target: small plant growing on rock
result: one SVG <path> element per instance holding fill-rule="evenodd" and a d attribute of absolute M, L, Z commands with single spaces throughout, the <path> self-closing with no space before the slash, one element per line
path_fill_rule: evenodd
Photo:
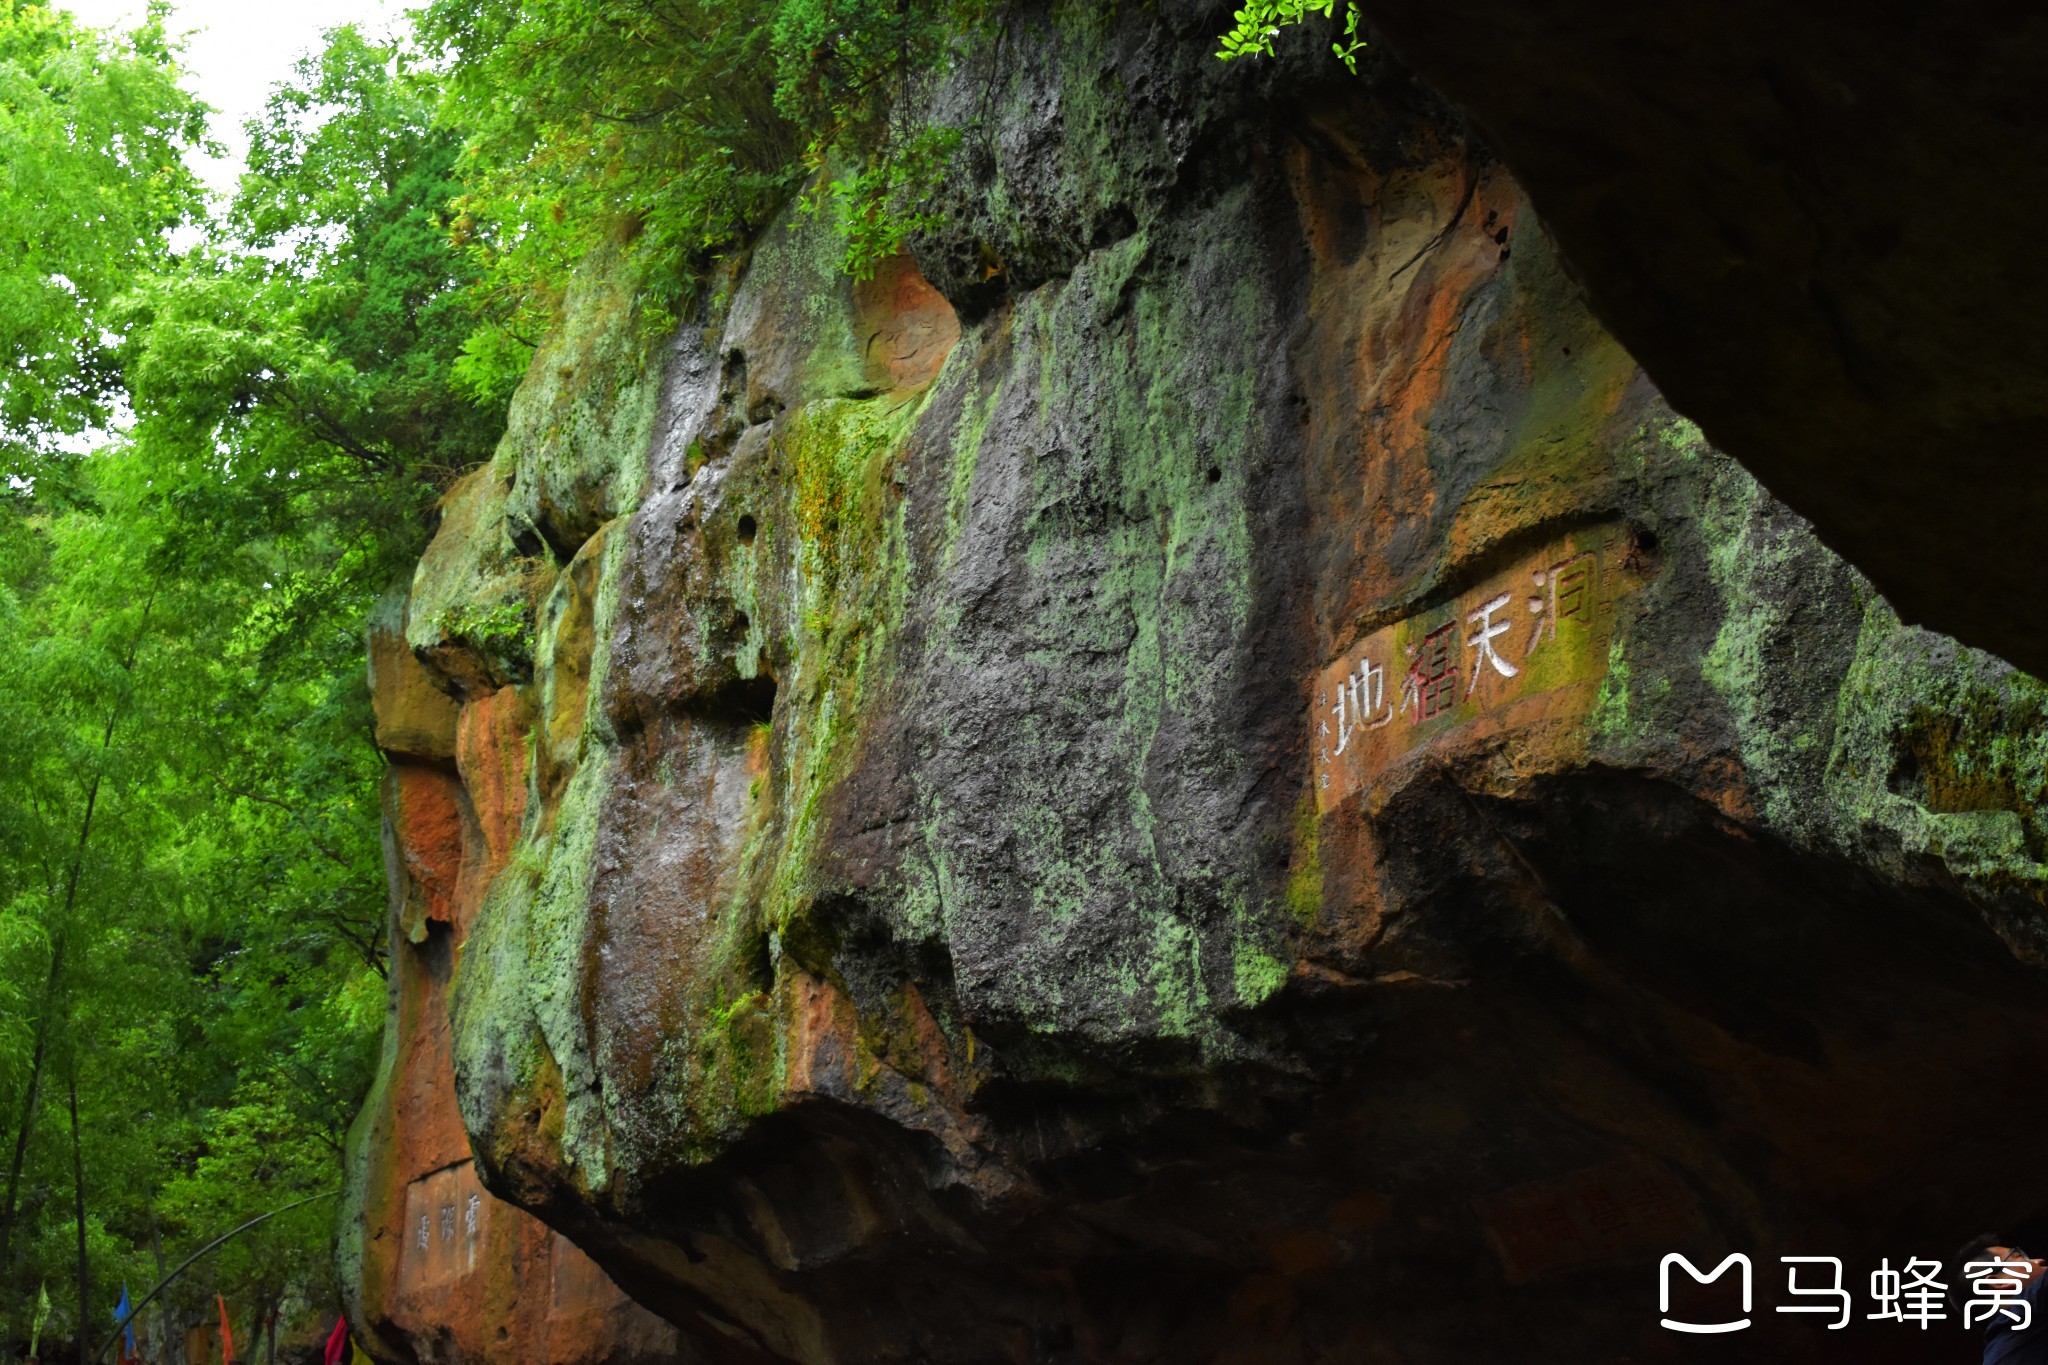
<path fill-rule="evenodd" d="M 1336 0 L 1247 0 L 1246 6 L 1236 12 L 1234 26 L 1222 35 L 1218 59 L 1229 60 L 1251 56 L 1273 56 L 1272 42 L 1283 28 L 1305 22 L 1309 14 L 1319 14 L 1327 19 L 1334 19 Z M 1357 4 L 1347 0 L 1345 22 L 1341 39 L 1331 45 L 1333 53 L 1355 75 L 1357 56 L 1368 44 L 1358 35 L 1361 16 Z"/>

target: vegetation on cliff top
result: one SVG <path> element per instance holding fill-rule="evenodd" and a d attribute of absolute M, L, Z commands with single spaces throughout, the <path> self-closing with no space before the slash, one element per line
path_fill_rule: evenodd
<path fill-rule="evenodd" d="M 642 259 L 650 324 L 663 327 L 707 279 L 717 257 L 736 250 L 831 159 L 847 161 L 817 200 L 845 217 L 851 243 L 848 264 L 858 273 L 897 249 L 917 219 L 917 189 L 943 166 L 944 135 L 903 124 L 894 112 L 904 88 L 979 20 L 979 0 L 910 0 L 888 7 L 838 0 L 434 0 L 419 13 L 419 42 L 448 69 L 443 122 L 467 136 L 454 232 L 480 273 L 482 315 L 459 374 L 480 395 L 506 392 L 557 315 L 570 268 L 593 247 L 613 239 Z"/>

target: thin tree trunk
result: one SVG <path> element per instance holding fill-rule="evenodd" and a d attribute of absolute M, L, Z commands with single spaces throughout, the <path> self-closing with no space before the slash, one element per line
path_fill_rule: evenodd
<path fill-rule="evenodd" d="M 38 1097 L 51 1024 L 58 1013 L 62 963 L 105 770 L 106 761 L 126 700 L 118 698 L 103 727 L 99 761 L 88 787 L 80 828 L 67 874 L 62 910 L 58 917 L 42 1011 L 38 1021 L 30 1081 L 24 1102 L 8 1177 L 4 1208 L 0 1208 L 0 1277 L 11 1269 L 11 1236 L 17 1217 L 19 1184 Z M 153 583 L 138 628 L 120 665 L 124 674 L 132 674 L 160 584 Z"/>
<path fill-rule="evenodd" d="M 54 946 L 33 1048 L 31 1070 L 25 1094 L 7 1181 L 4 1210 L 0 1210 L 0 1277 L 11 1271 L 11 1236 L 15 1220 L 20 1180 L 24 1167 L 26 1151 L 40 1092 L 50 1028 L 55 1012 L 55 1003 L 66 939 L 61 934 Z"/>
<path fill-rule="evenodd" d="M 74 1063 L 69 1080 L 69 1101 L 75 1200 L 79 1305 L 77 1352 L 79 1365 L 90 1365 L 89 1327 L 90 1317 L 90 1290 L 87 1245 L 85 1192 L 77 1101 L 77 1071 Z"/>
<path fill-rule="evenodd" d="M 155 1318 L 157 1337 L 154 1355 L 159 1365 L 171 1365 L 171 1340 L 165 1304 L 160 1300 L 155 1306 Z M 158 1218 L 154 1210 L 153 1195 L 148 1202 L 150 1243 L 159 1283 L 168 1277 L 161 1244 Z"/>

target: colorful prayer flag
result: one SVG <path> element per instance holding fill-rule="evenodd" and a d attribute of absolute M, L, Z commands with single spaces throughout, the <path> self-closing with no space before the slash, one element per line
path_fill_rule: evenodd
<path fill-rule="evenodd" d="M 123 1359 L 133 1358 L 137 1354 L 135 1330 L 132 1321 L 132 1311 L 128 1288 L 124 1282 L 122 1293 L 114 1312 L 117 1327 L 123 1331 L 124 1339 Z"/>
<path fill-rule="evenodd" d="M 323 1365 L 342 1365 L 347 1353 L 349 1342 L 346 1318 L 344 1316 L 338 1319 L 326 1343 L 323 1359 Z"/>
<path fill-rule="evenodd" d="M 217 1291 L 217 1303 L 219 1307 L 221 1344 L 223 1365 L 232 1365 L 234 1357 L 229 1315 L 222 1297 Z"/>

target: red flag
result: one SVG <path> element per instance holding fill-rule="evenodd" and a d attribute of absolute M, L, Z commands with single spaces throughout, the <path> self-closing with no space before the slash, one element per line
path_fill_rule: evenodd
<path fill-rule="evenodd" d="M 223 1299 L 217 1291 L 217 1300 L 220 1316 L 220 1331 L 223 1365 L 232 1365 L 233 1357 L 233 1345 L 228 1312 Z"/>
<path fill-rule="evenodd" d="M 326 1343 L 322 1365 L 341 1365 L 347 1355 L 348 1339 L 347 1323 L 345 1316 L 338 1319 Z"/>

